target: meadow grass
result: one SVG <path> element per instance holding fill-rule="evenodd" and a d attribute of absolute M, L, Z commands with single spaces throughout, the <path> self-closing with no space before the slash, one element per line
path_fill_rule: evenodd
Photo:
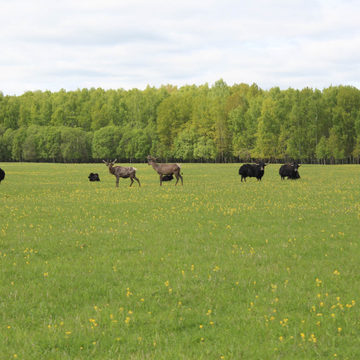
<path fill-rule="evenodd" d="M 103 164 L 53 164 L 3 163 L 7 176 L 0 186 L 0 359 L 334 359 L 360 359 L 360 312 L 359 308 L 360 270 L 359 260 L 360 212 L 360 166 L 329 166 L 304 165 L 300 167 L 301 180 L 280 180 L 279 165 L 268 165 L 261 183 L 252 178 L 241 184 L 238 173 L 239 164 L 183 164 L 184 187 L 174 185 L 174 181 L 159 187 L 158 175 L 146 164 L 135 164 L 142 186 L 129 187 L 130 179 L 121 179 L 119 188 L 115 189 L 115 179 Z M 102 182 L 90 183 L 87 178 L 89 172 L 98 172 Z"/>

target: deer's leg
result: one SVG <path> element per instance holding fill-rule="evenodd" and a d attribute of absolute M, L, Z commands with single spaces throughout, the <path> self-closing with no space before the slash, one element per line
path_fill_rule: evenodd
<path fill-rule="evenodd" d="M 181 184 L 183 187 L 183 178 L 181 174 L 180 173 L 178 174 L 181 180 Z"/>
<path fill-rule="evenodd" d="M 119 177 L 116 177 L 116 187 L 119 187 Z"/>
<path fill-rule="evenodd" d="M 135 176 L 134 175 L 134 179 L 138 182 L 140 188 L 140 185 L 141 187 L 139 179 Z"/>
<path fill-rule="evenodd" d="M 131 183 L 130 184 L 130 188 L 134 182 L 133 177 L 130 177 Z"/>
<path fill-rule="evenodd" d="M 179 178 L 181 179 L 181 183 L 183 186 L 183 179 L 180 173 L 180 171 L 175 173 L 174 174 L 177 180 L 175 184 L 175 186 L 176 186 L 179 180 Z"/>
<path fill-rule="evenodd" d="M 162 175 L 160 175 L 160 186 L 162 186 Z"/>

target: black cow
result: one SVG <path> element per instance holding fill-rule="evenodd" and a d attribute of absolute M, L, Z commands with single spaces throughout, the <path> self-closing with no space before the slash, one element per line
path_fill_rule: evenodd
<path fill-rule="evenodd" d="M 264 167 L 267 165 L 263 162 L 261 161 L 256 164 L 245 164 L 240 167 L 239 171 L 239 175 L 241 175 L 241 183 L 244 180 L 246 183 L 246 177 L 256 177 L 258 181 L 262 181 L 261 180 L 264 174 Z"/>
<path fill-rule="evenodd" d="M 170 181 L 174 179 L 172 178 L 174 178 L 172 174 L 168 175 L 163 175 L 162 177 L 162 181 Z"/>
<path fill-rule="evenodd" d="M 5 171 L 0 168 L 0 184 L 3 179 L 4 181 L 5 175 Z"/>
<path fill-rule="evenodd" d="M 300 173 L 299 175 L 298 168 L 301 166 L 295 162 L 291 162 L 293 163 L 282 165 L 279 170 L 279 175 L 281 176 L 282 181 L 286 176 L 288 180 L 289 179 L 295 180 L 300 178 Z"/>
<path fill-rule="evenodd" d="M 98 173 L 90 173 L 89 177 L 88 175 L 89 181 L 100 181 L 100 179 Z"/>

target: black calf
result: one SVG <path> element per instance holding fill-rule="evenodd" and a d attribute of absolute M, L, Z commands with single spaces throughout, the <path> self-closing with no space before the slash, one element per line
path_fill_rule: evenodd
<path fill-rule="evenodd" d="M 89 181 L 100 181 L 99 175 L 96 173 L 90 173 L 89 177 L 88 175 Z"/>
<path fill-rule="evenodd" d="M 172 174 L 168 175 L 163 175 L 162 177 L 162 181 L 170 181 L 174 179 L 172 178 L 174 178 Z"/>

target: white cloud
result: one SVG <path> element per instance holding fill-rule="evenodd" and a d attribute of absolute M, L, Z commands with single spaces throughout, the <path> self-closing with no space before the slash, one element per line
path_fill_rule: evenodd
<path fill-rule="evenodd" d="M 255 83 L 264 88 L 275 86 L 301 88 L 308 86 L 320 88 L 339 84 L 359 86 L 360 34 L 357 17 L 360 12 L 360 4 L 354 0 L 291 0 L 256 0 L 249 2 L 230 0 L 221 1 L 211 0 L 194 2 L 189 0 L 178 2 L 159 0 L 152 1 L 134 0 L 71 0 L 55 1 L 31 0 L 3 0 L 0 20 L 2 27 L 0 38 L 0 92 L 20 94 L 26 90 L 49 89 L 55 92 L 61 88 L 69 90 L 86 87 L 121 88 L 145 88 L 147 84 L 157 86 L 170 83 L 174 85 L 212 83 L 221 78 L 230 84 L 244 82 Z"/>

